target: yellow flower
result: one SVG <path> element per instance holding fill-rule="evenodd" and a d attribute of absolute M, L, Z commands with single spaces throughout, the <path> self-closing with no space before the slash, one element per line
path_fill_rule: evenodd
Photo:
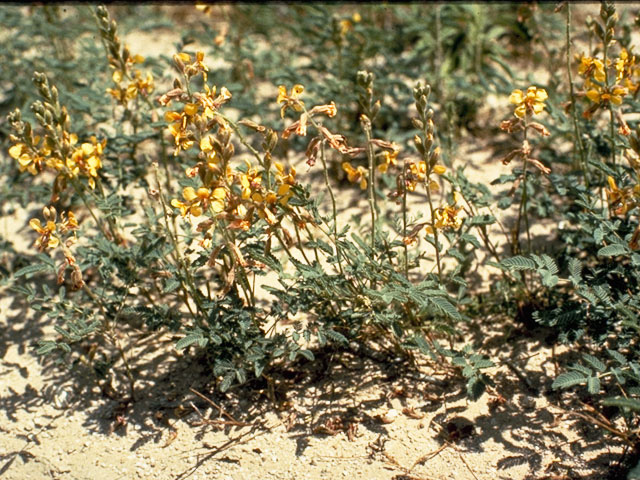
<path fill-rule="evenodd" d="M 231 92 L 224 86 L 220 89 L 220 93 L 216 95 L 217 91 L 217 87 L 210 88 L 205 83 L 204 88 L 205 93 L 197 92 L 194 95 L 200 105 L 203 109 L 202 117 L 205 119 L 212 119 L 216 111 L 225 103 L 232 98 Z"/>
<path fill-rule="evenodd" d="M 516 105 L 514 113 L 518 118 L 523 118 L 528 114 L 537 114 L 542 112 L 545 107 L 544 101 L 548 98 L 547 92 L 543 89 L 539 89 L 534 86 L 530 86 L 525 93 L 518 89 L 514 90 L 509 97 L 509 102 Z"/>
<path fill-rule="evenodd" d="M 44 145 L 39 149 L 35 148 L 40 141 L 40 137 L 35 137 L 33 140 L 34 149 L 24 143 L 20 142 L 9 148 L 9 153 L 10 157 L 18 161 L 20 172 L 27 170 L 33 175 L 35 175 L 41 171 L 46 163 L 46 157 L 51 154 L 51 150 Z"/>
<path fill-rule="evenodd" d="M 609 188 L 605 190 L 610 207 L 611 207 L 616 215 L 625 215 L 626 213 L 637 205 L 638 188 L 626 188 L 622 189 L 618 188 L 614 179 L 609 175 L 607 179 Z"/>
<path fill-rule="evenodd" d="M 294 167 L 291 167 L 288 174 L 285 174 L 285 167 L 280 163 L 276 161 L 275 165 L 277 172 L 276 177 L 278 202 L 283 206 L 286 206 L 292 195 L 291 188 L 296 182 L 296 171 Z"/>
<path fill-rule="evenodd" d="M 184 113 L 189 117 L 193 116 L 194 115 L 198 112 L 198 105 L 197 105 L 193 103 L 186 103 L 184 107 Z"/>
<path fill-rule="evenodd" d="M 349 182 L 354 183 L 359 183 L 362 190 L 365 190 L 367 187 L 367 177 L 368 173 L 366 168 L 360 166 L 356 169 L 348 162 L 344 162 L 342 165 L 343 169 L 347 174 Z"/>
<path fill-rule="evenodd" d="M 61 232 L 64 233 L 69 230 L 77 230 L 79 226 L 76 218 L 73 212 L 69 211 L 66 219 L 63 211 L 61 214 L 62 221 L 61 226 Z"/>
<path fill-rule="evenodd" d="M 144 79 L 143 79 L 140 71 L 136 70 L 135 75 L 135 82 L 136 90 L 146 96 L 151 93 L 154 89 L 154 79 L 152 74 L 149 71 Z"/>
<path fill-rule="evenodd" d="M 91 189 L 95 188 L 95 180 L 98 176 L 98 170 L 102 167 L 101 158 L 106 143 L 106 139 L 99 143 L 95 137 L 91 137 L 91 143 L 87 142 L 74 149 L 70 157 L 66 161 L 66 165 L 72 175 L 76 176 L 80 173 L 88 177 L 88 182 Z"/>
<path fill-rule="evenodd" d="M 251 223 L 250 218 L 248 220 L 249 210 L 243 205 L 241 204 L 236 207 L 232 213 L 235 218 L 228 226 L 231 229 L 240 229 L 246 231 L 251 227 Z"/>
<path fill-rule="evenodd" d="M 283 103 L 283 106 L 281 108 L 281 118 L 284 118 L 284 113 L 286 109 L 290 107 L 298 112 L 302 111 L 305 103 L 298 98 L 304 91 L 304 87 L 298 83 L 292 87 L 290 95 L 288 94 L 285 86 L 283 85 L 279 86 L 279 93 L 277 99 L 277 103 Z"/>
<path fill-rule="evenodd" d="M 122 71 L 120 70 L 115 70 L 112 75 L 112 79 L 114 83 L 118 84 L 122 81 L 123 75 Z"/>
<path fill-rule="evenodd" d="M 262 177 L 260 173 L 257 168 L 251 166 L 249 162 L 245 162 L 247 163 L 247 172 L 238 175 L 238 180 L 240 184 L 241 192 L 242 199 L 246 200 L 252 197 L 253 192 L 259 192 L 262 188 Z"/>
<path fill-rule="evenodd" d="M 340 34 L 341 36 L 345 36 L 348 31 L 352 29 L 353 25 L 351 21 L 347 19 L 346 19 L 339 21 L 340 29 Z"/>
<path fill-rule="evenodd" d="M 225 188 L 221 187 L 216 187 L 213 191 L 211 195 L 211 207 L 214 212 L 218 213 L 222 212 L 225 208 L 225 201 L 227 196 L 227 192 Z"/>
<path fill-rule="evenodd" d="M 41 236 L 36 240 L 35 244 L 42 252 L 48 248 L 54 248 L 58 246 L 60 242 L 58 237 L 55 235 L 56 225 L 54 221 L 48 220 L 44 226 L 42 226 L 40 220 L 35 218 L 30 220 L 29 225 Z"/>
<path fill-rule="evenodd" d="M 198 110 L 198 105 L 191 103 L 185 105 L 182 113 L 175 111 L 167 111 L 164 117 L 167 122 L 174 122 L 167 128 L 174 138 L 175 149 L 174 150 L 174 156 L 177 156 L 181 150 L 189 150 L 194 144 L 193 133 L 188 131 L 188 125 L 194 121 L 194 116 Z"/>
<path fill-rule="evenodd" d="M 441 165 L 435 165 L 433 168 L 433 172 L 438 175 L 443 175 L 445 172 L 446 174 L 446 167 L 445 167 Z"/>
<path fill-rule="evenodd" d="M 616 77 L 616 83 L 620 84 L 624 79 L 624 84 L 633 94 L 637 90 L 638 86 L 632 79 L 638 73 L 639 67 L 637 64 L 637 60 L 635 55 L 633 55 L 624 48 L 623 48 L 618 59 L 615 61 Z"/>
<path fill-rule="evenodd" d="M 203 80 L 206 84 L 207 80 L 207 73 L 209 70 L 207 66 L 203 63 L 204 57 L 204 52 L 200 51 L 199 50 L 196 54 L 196 59 L 194 62 L 193 66 L 195 67 L 202 72 L 203 76 Z"/>
<path fill-rule="evenodd" d="M 601 82 L 605 82 L 606 78 L 605 70 L 604 69 L 604 65 L 601 60 L 594 58 L 583 56 L 580 60 L 580 64 L 578 68 L 578 73 L 588 79 L 592 76 L 596 81 Z"/>
<path fill-rule="evenodd" d="M 408 165 L 408 169 L 406 173 L 406 187 L 408 191 L 413 192 L 418 184 L 425 182 L 427 174 L 427 164 L 423 161 L 416 163 L 411 163 Z M 446 167 L 439 165 L 435 165 L 431 171 L 437 175 L 443 175 L 446 171 Z M 432 191 L 437 191 L 439 187 L 438 183 L 434 180 L 430 180 L 428 188 Z"/>
<path fill-rule="evenodd" d="M 460 207 L 456 207 L 453 205 L 447 205 L 444 207 L 438 208 L 435 212 L 435 224 L 436 228 L 443 229 L 449 228 L 455 230 L 459 229 L 462 224 L 462 218 L 458 215 L 462 208 Z"/>
<path fill-rule="evenodd" d="M 461 227 L 463 220 L 459 215 L 459 213 L 462 209 L 462 207 L 456 207 L 454 202 L 454 205 L 446 205 L 435 210 L 434 213 L 434 219 L 433 226 L 429 225 L 426 228 L 426 232 L 433 234 L 433 228 L 440 230 L 450 229 L 457 230 Z"/>
<path fill-rule="evenodd" d="M 406 186 L 407 190 L 411 192 L 415 191 L 415 189 L 418 183 L 424 182 L 426 175 L 426 163 L 423 161 L 417 163 L 410 163 L 408 166 L 408 170 L 406 173 Z"/>
<path fill-rule="evenodd" d="M 196 190 L 192 187 L 185 187 L 183 190 L 183 197 L 186 203 L 174 198 L 171 202 L 172 206 L 179 209 L 183 218 L 188 214 L 198 217 L 202 215 L 203 211 L 211 206 L 212 210 L 216 213 L 222 212 L 225 207 L 225 203 L 227 192 L 224 187 L 217 187 L 212 191 L 205 187 L 201 187 Z"/>
<path fill-rule="evenodd" d="M 628 93 L 627 88 L 620 85 L 615 85 L 610 88 L 604 88 L 597 84 L 594 84 L 590 82 L 584 84 L 591 88 L 585 93 L 588 99 L 597 104 L 610 102 L 615 105 L 620 105 L 624 96 Z"/>
<path fill-rule="evenodd" d="M 174 62 L 181 68 L 181 71 L 183 69 L 185 64 L 190 63 L 191 63 L 191 56 L 185 52 L 181 52 L 173 55 Z"/>
<path fill-rule="evenodd" d="M 394 150 L 393 152 L 385 151 L 383 153 L 383 163 L 378 165 L 378 169 L 381 173 L 385 173 L 390 165 L 397 166 L 397 158 L 400 150 Z"/>

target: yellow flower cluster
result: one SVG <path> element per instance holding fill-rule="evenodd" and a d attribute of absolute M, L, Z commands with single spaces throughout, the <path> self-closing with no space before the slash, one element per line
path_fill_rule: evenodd
<path fill-rule="evenodd" d="M 637 206 L 640 205 L 640 185 L 636 185 L 632 187 L 628 187 L 621 189 L 619 189 L 613 177 L 609 176 L 607 177 L 609 188 L 605 190 L 610 207 L 611 207 L 616 215 L 625 215 L 628 211 Z"/>
<path fill-rule="evenodd" d="M 61 284 L 65 281 L 65 272 L 69 266 L 71 270 L 71 290 L 78 290 L 84 286 L 84 282 L 82 277 L 82 273 L 70 248 L 77 240 L 76 232 L 79 226 L 74 214 L 70 210 L 66 215 L 63 211 L 58 222 L 56 209 L 53 206 L 49 207 L 43 207 L 43 214 L 45 221 L 43 225 L 40 219 L 34 218 L 29 221 L 31 228 L 36 231 L 39 235 L 34 244 L 41 252 L 48 250 L 53 250 L 60 246 L 65 260 L 59 267 L 57 277 L 58 283 Z"/>
<path fill-rule="evenodd" d="M 119 65 L 119 68 L 115 69 L 112 75 L 112 80 L 115 84 L 115 88 L 107 88 L 105 91 L 123 105 L 134 99 L 139 95 L 146 97 L 154 90 L 154 80 L 153 75 L 148 71 L 144 77 L 140 70 L 136 69 L 132 69 L 132 65 L 144 62 L 144 57 L 138 55 L 131 57 L 129 55 L 123 65 Z M 129 81 L 123 84 L 123 80 Z"/>
<path fill-rule="evenodd" d="M 618 84 L 622 83 L 633 95 L 638 90 L 639 84 L 633 81 L 634 77 L 637 77 L 640 72 L 640 66 L 637 62 L 636 56 L 631 54 L 624 47 L 615 63 L 616 73 L 616 83 Z"/>
<path fill-rule="evenodd" d="M 66 241 L 66 246 L 69 246 L 76 241 L 75 235 L 75 231 L 78 227 L 78 223 L 74 215 L 70 210 L 65 217 L 64 211 L 61 215 L 60 222 L 56 222 L 57 218 L 57 213 L 54 207 L 44 207 L 43 211 L 43 215 L 45 219 L 45 223 L 43 226 L 39 218 L 30 219 L 29 224 L 39 235 L 35 242 L 35 244 L 41 252 L 48 249 L 53 249 L 60 245 L 62 239 L 61 235 L 65 235 L 69 232 L 73 232 L 73 236 Z"/>
<path fill-rule="evenodd" d="M 184 73 L 187 78 L 190 78 L 199 74 L 202 74 L 204 83 L 207 83 L 207 72 L 209 71 L 208 67 L 204 63 L 204 52 L 198 51 L 193 62 L 190 55 L 184 52 L 179 53 L 174 55 L 173 59 L 179 69 Z"/>
<path fill-rule="evenodd" d="M 446 167 L 435 163 L 430 169 L 425 161 L 416 162 L 407 162 L 406 166 L 405 179 L 407 190 L 413 192 L 419 183 L 424 183 L 430 174 L 443 175 L 446 171 Z M 399 149 L 397 145 L 391 143 L 373 139 L 372 143 L 379 145 L 384 145 L 385 150 L 381 154 L 382 162 L 378 164 L 377 169 L 382 173 L 387 172 L 390 166 L 397 166 L 397 158 L 399 154 Z M 347 174 L 349 182 L 359 184 L 361 189 L 366 190 L 368 183 L 368 169 L 362 166 L 354 168 L 350 162 L 342 162 L 342 168 Z M 431 179 L 429 187 L 432 191 L 437 191 L 439 188 L 437 181 Z M 435 147 L 433 154 L 436 161 L 440 154 L 440 147 Z"/>
<path fill-rule="evenodd" d="M 459 192 L 453 192 L 453 196 L 454 200 L 453 204 L 447 204 L 434 210 L 432 223 L 418 223 L 409 234 L 402 239 L 403 243 L 407 245 L 412 245 L 416 243 L 420 232 L 424 230 L 429 234 L 433 234 L 434 230 L 449 230 L 447 229 L 457 230 L 463 225 L 463 219 L 460 213 L 463 208 L 457 206 L 460 196 Z"/>
<path fill-rule="evenodd" d="M 134 68 L 134 65 L 143 63 L 145 58 L 140 55 L 132 55 L 128 46 L 122 44 L 117 34 L 117 25 L 105 7 L 99 6 L 96 11 L 100 34 L 108 55 L 109 67 L 113 69 L 112 78 L 115 88 L 107 88 L 106 92 L 124 106 L 139 95 L 146 97 L 154 90 L 154 76 L 148 71 L 145 76 L 140 70 Z"/>
<path fill-rule="evenodd" d="M 196 190 L 192 187 L 186 187 L 183 191 L 183 197 L 186 203 L 176 199 L 172 200 L 171 205 L 179 209 L 183 217 L 189 214 L 197 217 L 202 215 L 203 211 L 210 207 L 216 213 L 223 211 L 225 207 L 225 200 L 227 196 L 227 190 L 223 187 L 219 187 L 212 189 L 201 187 Z"/>
<path fill-rule="evenodd" d="M 215 86 L 211 89 L 205 84 L 205 93 L 196 92 L 193 96 L 196 102 L 190 102 L 186 103 L 181 111 L 167 111 L 164 119 L 172 124 L 168 127 L 171 134 L 174 138 L 174 156 L 177 156 L 181 150 L 189 150 L 195 143 L 197 138 L 195 125 L 213 119 L 217 110 L 233 96 L 225 86 L 221 88 L 220 94 L 216 95 L 217 90 Z"/>
<path fill-rule="evenodd" d="M 204 82 L 203 92 L 191 93 L 181 87 L 180 81 L 176 81 L 178 86 L 160 97 L 158 101 L 162 106 L 168 106 L 174 99 L 184 103 L 182 110 L 169 111 L 165 112 L 165 120 L 170 123 L 169 130 L 174 139 L 174 156 L 178 155 L 182 150 L 187 150 L 194 146 L 202 136 L 204 130 L 209 130 L 213 125 L 209 123 L 213 120 L 217 120 L 216 113 L 222 105 L 232 98 L 232 93 L 225 87 L 221 87 L 219 94 L 216 86 L 210 87 L 206 84 L 208 68 L 204 63 L 204 53 L 198 51 L 194 60 L 188 53 L 179 53 L 174 56 L 174 61 L 179 70 L 184 74 L 188 81 L 195 75 L 202 74 Z"/>
<path fill-rule="evenodd" d="M 281 163 L 276 162 L 274 175 L 275 183 L 271 189 L 264 185 L 264 176 L 265 172 L 247 162 L 247 168 L 245 172 L 228 172 L 226 179 L 231 185 L 194 188 L 186 187 L 183 191 L 183 200 L 174 199 L 170 202 L 172 206 L 179 209 L 183 217 L 189 215 L 198 217 L 208 210 L 215 216 L 232 220 L 228 227 L 248 230 L 253 223 L 252 218 L 254 213 L 272 225 L 277 223 L 276 212 L 276 204 L 286 208 L 292 195 L 292 188 L 296 183 L 296 170 L 292 167 L 287 171 Z M 222 181 L 219 176 L 215 181 Z M 238 191 L 239 195 L 232 192 Z"/>
<path fill-rule="evenodd" d="M 187 176 L 200 178 L 204 185 L 199 188 L 187 187 L 183 190 L 182 199 L 173 199 L 170 205 L 179 209 L 182 216 L 199 217 L 208 211 L 212 216 L 229 220 L 228 228 L 248 230 L 253 223 L 254 215 L 266 219 L 269 224 L 276 224 L 277 205 L 286 208 L 292 195 L 292 187 L 296 182 L 296 170 L 292 167 L 288 172 L 281 163 L 276 162 L 272 165 L 276 170 L 270 172 L 273 183 L 271 187 L 266 185 L 266 171 L 247 162 L 244 171 L 239 170 L 235 171 L 220 156 L 214 147 L 214 143 L 220 147 L 220 139 L 207 135 L 200 141 L 201 159 L 204 160 L 194 167 L 187 169 Z M 221 126 L 218 136 L 227 137 L 231 133 Z"/>
<path fill-rule="evenodd" d="M 98 170 L 102 167 L 102 162 L 101 158 L 103 154 L 106 143 L 106 138 L 99 143 L 95 137 L 91 137 L 90 142 L 82 143 L 79 147 L 75 148 L 71 156 L 66 159 L 66 165 L 72 177 L 81 174 L 87 177 L 89 186 L 93 189 L 95 188 L 95 179 L 98 178 Z"/>
<path fill-rule="evenodd" d="M 580 64 L 578 68 L 578 73 L 585 78 L 592 78 L 599 82 L 603 83 L 606 79 L 606 75 L 603 62 L 599 59 L 585 56 L 580 57 Z M 610 60 L 608 63 L 610 64 Z"/>
<path fill-rule="evenodd" d="M 592 104 L 582 115 L 589 120 L 600 107 L 613 105 L 618 106 L 622 104 L 624 97 L 630 93 L 635 94 L 639 85 L 635 80 L 640 71 L 640 67 L 637 63 L 636 57 L 623 48 L 618 58 L 614 61 L 607 59 L 606 65 L 599 59 L 581 55 L 578 73 L 585 78 L 584 86 L 585 94 Z M 615 72 L 615 81 L 613 85 L 607 84 L 607 80 L 613 78 L 613 69 L 607 77 L 607 73 L 613 65 Z"/>
<path fill-rule="evenodd" d="M 406 189 L 411 192 L 415 191 L 417 185 L 425 182 L 427 178 L 427 175 L 433 173 L 437 175 L 442 175 L 446 173 L 446 169 L 443 165 L 435 164 L 429 172 L 426 162 L 421 161 L 416 163 L 412 162 L 407 165 L 406 178 Z M 438 183 L 434 180 L 430 180 L 429 185 L 429 189 L 436 192 L 439 188 Z"/>
<path fill-rule="evenodd" d="M 604 103 L 611 103 L 615 105 L 619 105 L 622 104 L 622 99 L 628 92 L 627 88 L 619 85 L 615 85 L 610 88 L 603 87 L 597 84 L 595 84 L 587 80 L 584 85 L 590 89 L 586 93 L 586 97 L 593 102 L 597 104 Z"/>
<path fill-rule="evenodd" d="M 548 97 L 546 90 L 538 88 L 534 86 L 530 86 L 525 93 L 519 89 L 514 89 L 509 98 L 510 103 L 516 105 L 514 113 L 516 117 L 523 119 L 526 115 L 539 114 L 544 110 L 545 106 L 544 102 Z"/>
<path fill-rule="evenodd" d="M 18 142 L 9 148 L 9 154 L 11 158 L 18 161 L 20 172 L 28 171 L 33 175 L 37 175 L 46 166 L 51 154 L 51 149 L 44 143 L 40 146 L 41 137 L 37 136 L 31 138 L 29 143 L 23 142 Z"/>
<path fill-rule="evenodd" d="M 358 12 L 355 12 L 350 19 L 346 19 L 340 20 L 339 24 L 340 30 L 340 35 L 345 36 L 349 31 L 353 29 L 354 24 L 360 22 L 362 18 Z"/>
<path fill-rule="evenodd" d="M 93 135 L 89 141 L 77 146 L 78 138 L 76 134 L 62 133 L 62 143 L 71 153 L 64 158 L 57 155 L 51 146 L 52 142 L 47 136 L 40 146 L 40 137 L 27 138 L 20 141 L 14 135 L 10 138 L 16 142 L 9 150 L 9 155 L 19 163 L 20 171 L 28 171 L 34 176 L 47 167 L 57 171 L 70 178 L 77 177 L 81 175 L 87 177 L 89 186 L 95 189 L 95 180 L 98 176 L 98 171 L 102 165 L 102 157 L 106 143 L 106 138 L 99 142 Z"/>
<path fill-rule="evenodd" d="M 435 228 L 440 230 L 447 229 L 451 229 L 456 230 L 460 228 L 463 222 L 462 218 L 459 214 L 462 208 L 454 205 L 446 205 L 435 210 L 434 215 L 434 224 Z M 429 226 L 426 230 L 431 230 Z"/>
<path fill-rule="evenodd" d="M 190 186 L 183 189 L 181 198 L 173 198 L 170 205 L 179 210 L 181 216 L 187 218 L 206 216 L 210 218 L 199 223 L 198 231 L 204 232 L 204 238 L 199 244 L 204 247 L 210 246 L 216 226 L 233 230 L 249 230 L 256 221 L 263 219 L 271 226 L 279 225 L 286 214 L 298 225 L 304 225 L 308 220 L 299 215 L 289 204 L 296 184 L 296 170 L 271 160 L 271 152 L 277 143 L 278 135 L 272 130 L 249 120 L 244 120 L 238 123 L 264 135 L 265 155 L 259 166 L 246 161 L 244 165 L 235 168 L 232 163 L 235 148 L 231 140 L 235 130 L 227 119 L 217 112 L 232 96 L 223 86 L 218 95 L 215 87 L 205 86 L 203 92 L 189 93 L 179 85 L 160 98 L 160 104 L 167 105 L 173 100 L 183 101 L 184 107 L 180 110 L 166 112 L 165 119 L 170 122 L 169 129 L 175 141 L 175 154 L 193 147 L 198 148 L 198 164 L 185 170 L 188 178 L 199 179 L 199 186 Z M 285 104 L 282 111 L 288 107 L 304 110 L 303 103 L 296 98 L 303 92 L 303 86 L 297 85 L 289 93 L 282 87 L 278 101 Z M 175 60 L 187 77 L 197 71 L 206 71 L 200 55 L 194 63 L 185 65 L 186 57 L 180 54 Z M 305 121 L 317 114 L 335 115 L 335 104 L 321 106 L 304 113 Z M 288 133 L 302 129 L 300 120 Z M 216 134 L 212 132 L 214 126 L 218 127 Z"/>
<path fill-rule="evenodd" d="M 236 177 L 242 188 L 241 199 L 251 202 L 247 206 L 249 212 L 254 209 L 258 214 L 259 218 L 265 218 L 270 225 L 276 224 L 275 207 L 278 204 L 283 207 L 288 206 L 288 202 L 292 195 L 291 188 L 296 182 L 296 173 L 295 168 L 291 167 L 288 174 L 281 163 L 277 162 L 275 164 L 276 171 L 274 191 L 264 186 L 262 173 L 255 167 L 249 166 L 247 172 Z"/>
<path fill-rule="evenodd" d="M 454 191 L 453 194 L 453 204 L 446 204 L 442 207 L 437 208 L 434 212 L 433 223 L 433 227 L 438 230 L 446 230 L 448 229 L 457 230 L 462 226 L 463 220 L 460 214 L 463 208 L 457 205 L 461 197 L 459 193 Z M 433 228 L 429 224 L 426 229 L 428 233 L 433 233 Z"/>

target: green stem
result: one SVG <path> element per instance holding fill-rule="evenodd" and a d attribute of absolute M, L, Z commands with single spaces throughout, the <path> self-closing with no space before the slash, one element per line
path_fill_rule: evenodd
<path fill-rule="evenodd" d="M 574 129 L 574 137 L 578 147 L 580 161 L 585 181 L 585 186 L 589 189 L 589 182 L 588 167 L 585 156 L 585 152 L 582 140 L 577 114 L 572 76 L 571 59 L 571 41 L 570 36 L 571 14 L 571 5 L 568 1 L 566 5 L 566 64 L 569 83 L 572 117 L 572 121 Z"/>
<path fill-rule="evenodd" d="M 408 246 L 405 241 L 407 238 L 407 195 L 406 176 L 406 172 L 407 166 L 405 157 L 402 173 L 402 187 L 403 191 L 402 206 L 403 228 L 403 235 L 404 257 L 404 272 L 407 279 L 409 278 L 408 253 Z"/>
<path fill-rule="evenodd" d="M 435 224 L 435 211 L 432 200 L 430 188 L 430 176 L 428 173 L 425 177 L 425 184 L 428 202 L 431 218 L 430 223 L 434 237 L 434 244 L 436 256 L 436 262 L 438 273 L 440 283 L 442 283 L 442 272 L 440 254 L 440 246 L 438 236 L 438 231 Z"/>
<path fill-rule="evenodd" d="M 484 243 L 487 249 L 496 260 L 499 263 L 501 260 L 494 245 L 492 243 L 490 239 L 486 229 L 486 225 L 478 225 L 477 228 Z M 477 215 L 477 212 L 475 212 L 473 206 L 469 200 L 460 193 L 460 195 L 463 199 L 467 205 L 470 213 L 472 217 Z"/>
<path fill-rule="evenodd" d="M 111 217 L 107 217 L 107 221 L 110 230 L 115 242 L 119 244 L 122 237 L 122 235 L 120 235 L 119 230 L 116 219 Z M 96 183 L 101 194 L 102 198 L 106 203 L 106 195 L 101 181 L 99 177 L 96 179 Z"/>
<path fill-rule="evenodd" d="M 302 240 L 299 229 L 295 221 L 293 222 L 295 233 L 296 231 L 297 244 L 298 248 L 300 251 L 307 264 L 311 266 L 312 264 L 305 252 L 305 250 L 303 246 Z M 318 259 L 317 250 L 314 246 L 314 250 L 316 250 L 316 259 L 317 257 Z"/>
<path fill-rule="evenodd" d="M 515 244 L 517 253 L 521 253 L 520 242 L 520 230 L 522 217 L 524 217 L 528 243 L 528 253 L 531 253 L 531 243 L 529 226 L 527 202 L 528 198 L 527 191 L 528 165 L 528 156 L 523 156 L 523 166 L 522 189 L 522 193 L 518 211 L 518 215 L 515 233 Z M 524 123 L 524 142 L 527 142 L 527 119 L 526 115 L 523 121 Z"/>
<path fill-rule="evenodd" d="M 305 223 L 304 227 L 310 240 L 314 240 L 314 236 L 306 223 Z M 313 247 L 315 258 L 319 265 L 320 262 L 319 253 L 317 247 Z M 335 241 L 335 238 L 330 236 L 329 238 L 333 241 Z"/>
<path fill-rule="evenodd" d="M 611 101 L 609 101 L 608 106 L 610 113 L 610 122 L 611 148 L 611 161 L 614 166 L 616 162 L 615 149 L 614 117 L 613 108 Z M 603 60 L 605 75 L 605 88 L 608 89 L 610 88 L 610 81 L 609 70 L 607 65 L 608 55 L 608 43 L 605 38 L 603 41 Z M 604 26 L 605 30 L 608 27 Z M 606 38 L 606 32 L 605 35 Z"/>
<path fill-rule="evenodd" d="M 168 233 L 174 248 L 174 260 L 179 272 L 181 269 L 184 273 L 184 277 L 180 275 L 179 280 L 185 293 L 185 302 L 196 323 L 199 326 L 203 326 L 189 305 L 187 292 L 191 291 L 191 296 L 204 320 L 207 318 L 206 311 L 203 307 L 200 301 L 200 293 L 195 284 L 180 249 L 177 237 L 177 233 L 172 231 L 167 212 L 168 208 L 164 200 L 164 196 L 159 179 L 157 163 L 154 168 L 155 177 L 158 188 L 158 196 L 160 200 L 167 233 Z"/>
<path fill-rule="evenodd" d="M 338 265 L 340 274 L 344 274 L 341 259 L 342 256 L 338 240 L 338 233 L 337 210 L 336 200 L 330 183 L 327 162 L 326 164 L 324 139 L 320 143 L 321 154 L 320 156 L 323 167 L 323 174 L 326 187 L 329 193 L 332 205 L 333 225 L 333 233 L 336 250 L 336 254 L 338 261 Z"/>
<path fill-rule="evenodd" d="M 375 184 L 376 180 L 375 175 L 375 170 L 373 146 L 371 139 L 371 126 L 370 122 L 365 122 L 363 123 L 367 144 L 367 153 L 369 173 L 369 180 L 368 189 L 369 203 L 371 214 L 371 255 L 373 260 L 375 255 L 376 221 L 377 208 L 375 194 Z"/>
<path fill-rule="evenodd" d="M 85 187 L 78 179 L 74 177 L 70 177 L 70 181 L 76 192 L 80 197 L 96 224 L 98 228 L 107 240 L 110 236 L 104 226 L 103 222 L 100 221 L 93 210 L 84 192 Z"/>
<path fill-rule="evenodd" d="M 220 112 L 216 112 L 216 116 L 217 115 L 230 125 L 240 141 L 256 158 L 260 165 L 267 170 L 267 174 L 269 174 L 267 166 L 265 166 L 263 160 L 258 151 L 247 142 L 245 138 L 240 131 L 236 123 L 231 120 Z"/>
<path fill-rule="evenodd" d="M 611 145 L 612 153 L 611 151 L 612 160 L 612 164 L 615 165 L 616 163 L 616 157 L 615 146 L 616 142 L 615 138 L 615 127 L 614 118 L 613 105 L 609 102 L 610 120 L 610 129 L 611 141 Z"/>

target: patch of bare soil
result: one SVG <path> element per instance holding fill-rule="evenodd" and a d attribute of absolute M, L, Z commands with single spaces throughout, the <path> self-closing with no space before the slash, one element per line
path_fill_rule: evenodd
<path fill-rule="evenodd" d="M 560 396 L 549 388 L 554 375 L 554 358 L 542 331 L 526 331 L 520 324 L 504 328 L 504 319 L 487 319 L 465 338 L 489 350 L 498 363 L 489 373 L 496 383 L 478 402 L 466 400 L 464 382 L 441 364 L 420 357 L 413 367 L 406 359 L 383 357 L 374 349 L 318 351 L 317 359 L 274 374 L 270 382 L 255 383 L 223 395 L 215 391 L 204 361 L 190 355 L 178 356 L 172 349 L 169 338 L 138 338 L 134 366 L 138 388 L 134 402 L 110 398 L 78 364 L 69 370 L 34 356 L 32 346 L 49 328 L 45 319 L 25 315 L 27 306 L 5 290 L 2 296 L 0 355 L 0 476 L 4 479 L 48 478 L 65 479 L 301 479 L 371 478 L 400 480 L 419 479 L 591 479 L 616 478 L 613 473 L 623 448 L 604 437 L 596 427 L 571 414 L 580 404 L 559 408 Z M 557 358 L 571 353 L 555 351 Z"/>

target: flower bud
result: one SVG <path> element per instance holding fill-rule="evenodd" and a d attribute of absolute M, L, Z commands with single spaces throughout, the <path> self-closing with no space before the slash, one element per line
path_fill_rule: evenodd
<path fill-rule="evenodd" d="M 267 138 L 268 150 L 271 151 L 274 149 L 277 144 L 278 140 L 278 136 L 276 132 L 272 130 L 271 129 L 267 135 Z"/>
<path fill-rule="evenodd" d="M 177 68 L 180 72 L 184 73 L 185 69 L 185 65 L 183 61 L 181 59 L 179 55 L 175 54 L 173 57 L 174 63 Z"/>
<path fill-rule="evenodd" d="M 414 138 L 414 143 L 416 147 L 420 154 L 424 155 L 425 151 L 425 149 L 421 138 L 417 135 L 415 135 Z"/>
<path fill-rule="evenodd" d="M 374 104 L 371 109 L 371 113 L 374 118 L 378 113 L 381 107 L 381 103 L 380 100 L 377 100 Z"/>
<path fill-rule="evenodd" d="M 426 110 L 427 106 L 427 100 L 426 96 L 422 95 L 419 98 L 417 103 L 419 112 L 420 111 L 423 112 Z"/>

